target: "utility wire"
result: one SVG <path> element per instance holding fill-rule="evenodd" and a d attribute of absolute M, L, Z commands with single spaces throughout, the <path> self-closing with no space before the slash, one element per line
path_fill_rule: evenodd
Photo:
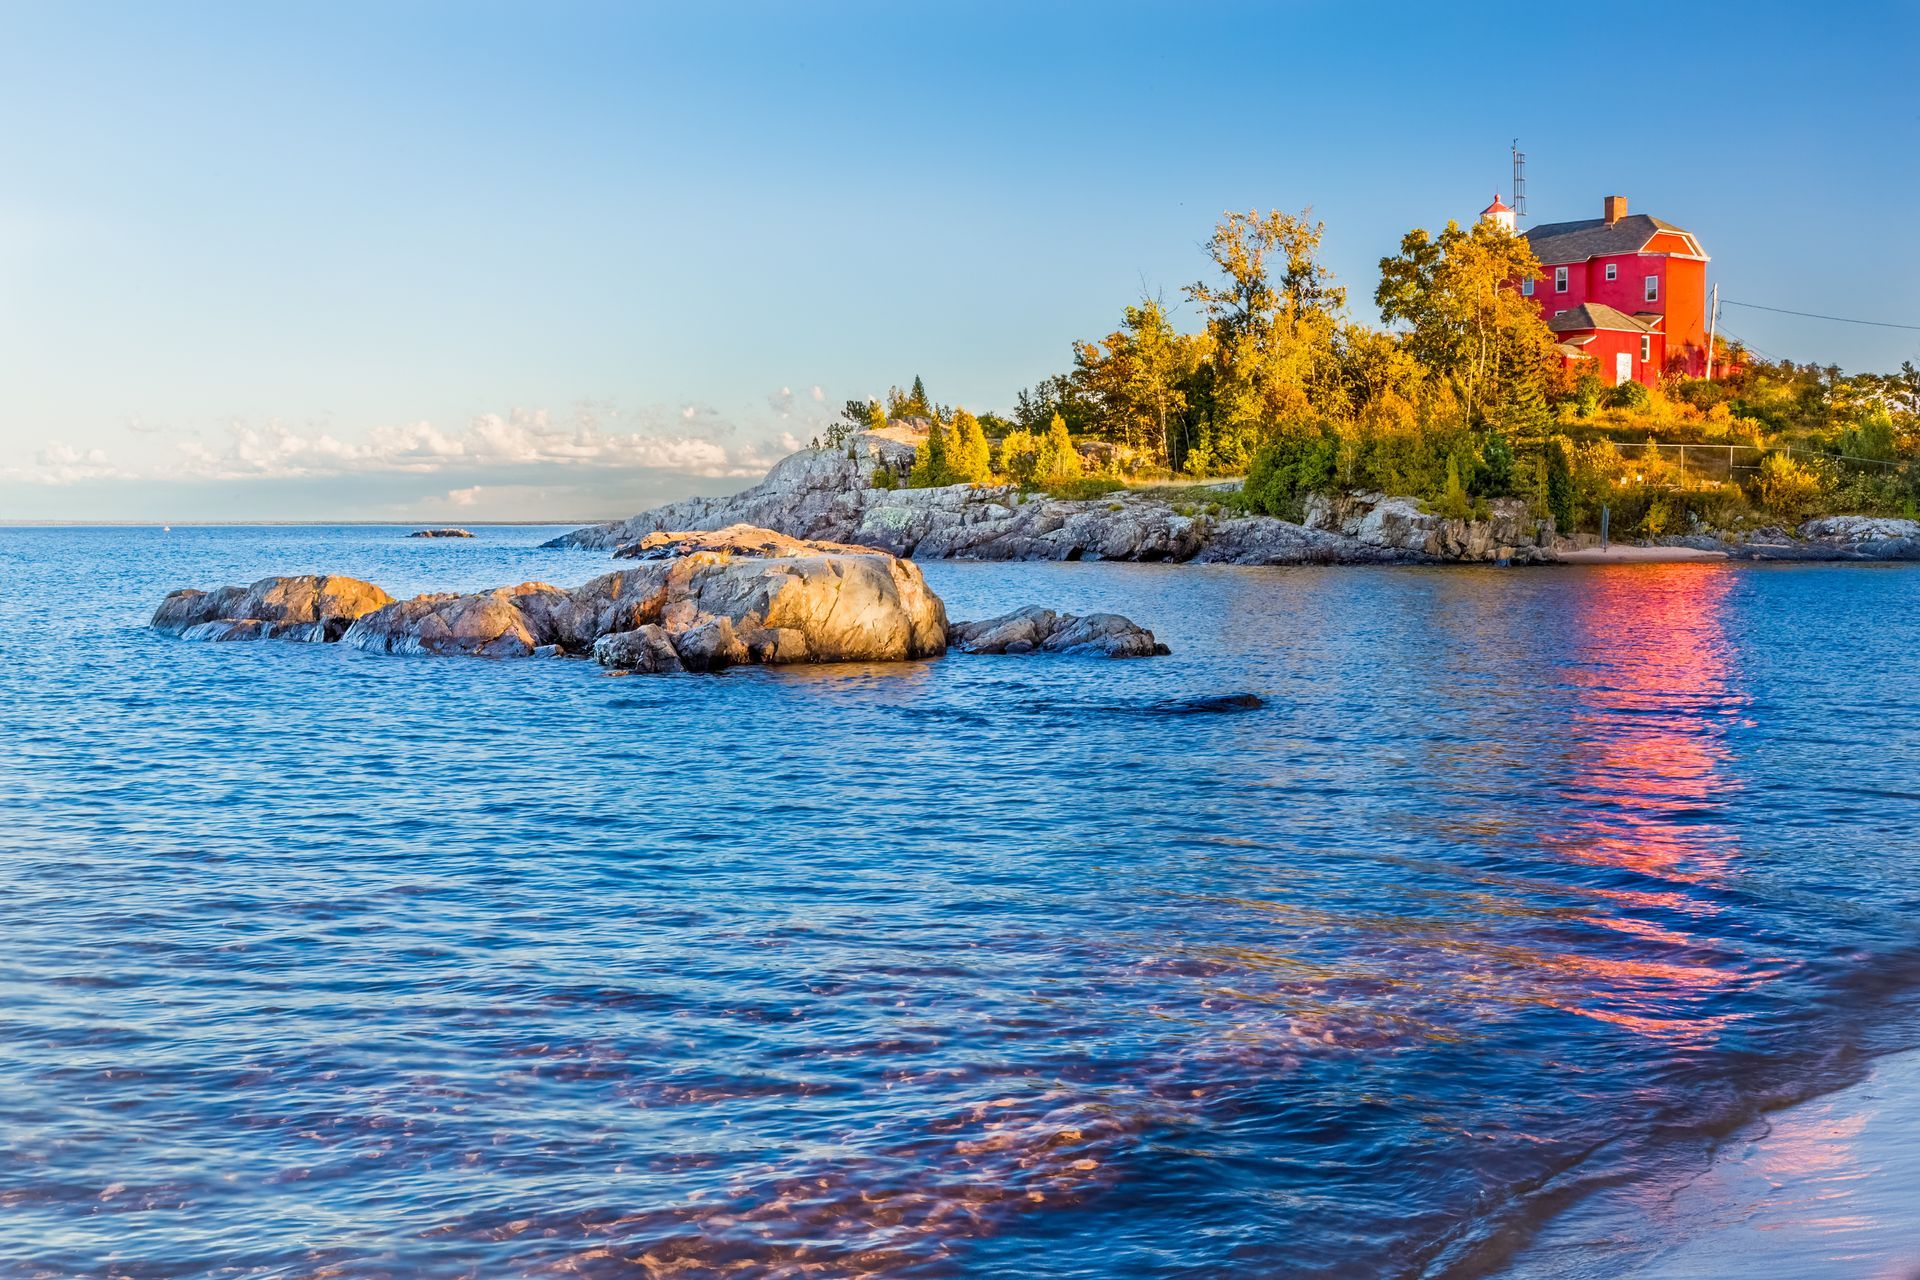
<path fill-rule="evenodd" d="M 1920 331 L 1920 325 L 1884 322 L 1835 316 L 1735 301 L 1730 299 L 1721 299 L 1722 304 L 1797 316 L 1868 326 L 1905 330 Z"/>

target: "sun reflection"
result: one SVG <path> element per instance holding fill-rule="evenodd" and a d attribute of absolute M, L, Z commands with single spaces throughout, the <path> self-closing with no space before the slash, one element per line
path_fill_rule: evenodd
<path fill-rule="evenodd" d="M 1548 838 L 1563 856 L 1683 881 L 1719 880 L 1736 853 L 1734 836 L 1718 818 L 1736 801 L 1740 782 L 1727 767 L 1726 730 L 1739 722 L 1747 700 L 1735 683 L 1732 655 L 1722 616 L 1735 576 L 1725 569 L 1677 565 L 1624 567 L 1594 572 L 1570 620 L 1574 652 L 1564 675 L 1577 692 L 1568 723 L 1574 771 L 1567 797 L 1582 821 Z"/>

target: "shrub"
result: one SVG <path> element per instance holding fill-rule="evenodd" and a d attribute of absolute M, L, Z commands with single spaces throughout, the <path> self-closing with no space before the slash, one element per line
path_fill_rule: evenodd
<path fill-rule="evenodd" d="M 999 445 L 999 471 L 1020 485 L 1030 485 L 1034 482 L 1039 460 L 1040 440 L 1026 429 L 1017 429 L 1007 433 Z"/>
<path fill-rule="evenodd" d="M 1606 407 L 1632 410 L 1643 413 L 1653 407 L 1653 396 L 1645 385 L 1629 379 L 1621 382 L 1606 391 L 1602 401 Z"/>
<path fill-rule="evenodd" d="M 1783 519 L 1796 523 L 1811 513 L 1820 496 L 1822 487 L 1819 477 L 1811 470 L 1798 464 L 1788 454 L 1774 453 L 1765 457 L 1760 464 L 1757 486 L 1762 503 L 1770 512 Z"/>
<path fill-rule="evenodd" d="M 1067 479 L 1045 487 L 1045 491 L 1052 497 L 1070 500 L 1090 500 L 1099 498 L 1115 492 L 1123 491 L 1126 487 L 1121 481 L 1110 477 L 1096 476 Z"/>

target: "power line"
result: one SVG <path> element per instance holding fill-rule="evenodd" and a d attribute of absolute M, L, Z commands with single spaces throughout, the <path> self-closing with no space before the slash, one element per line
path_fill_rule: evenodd
<path fill-rule="evenodd" d="M 1920 325 L 1893 323 L 1834 316 L 1723 299 L 1722 304 L 1778 313 L 1867 326 L 1916 331 L 1920 331 Z"/>

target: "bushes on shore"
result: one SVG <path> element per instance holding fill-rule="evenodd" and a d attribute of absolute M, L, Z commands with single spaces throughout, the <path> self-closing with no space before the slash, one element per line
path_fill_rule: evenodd
<path fill-rule="evenodd" d="M 1843 376 L 1838 369 L 1760 361 L 1725 343 L 1715 355 L 1728 378 L 1605 386 L 1593 370 L 1567 371 L 1534 303 L 1512 285 L 1540 270 L 1526 241 L 1491 224 L 1411 232 L 1382 264 L 1374 299 L 1389 330 L 1370 328 L 1347 317 L 1345 291 L 1318 260 L 1323 226 L 1303 214 L 1229 213 L 1205 246 L 1214 274 L 1184 290 L 1199 325 L 1185 333 L 1157 294 L 1124 308 L 1119 327 L 1101 340 L 1072 344 L 1073 367 L 1020 392 L 1011 415 L 974 414 L 933 403 L 920 380 L 870 401 L 850 401 L 827 441 L 892 420 L 928 429 L 907 483 L 925 485 L 1002 481 L 1056 492 L 1091 472 L 1110 481 L 1245 474 L 1244 507 L 1298 517 L 1309 494 L 1362 489 L 1415 497 L 1445 514 L 1474 514 L 1495 498 L 1519 498 L 1563 531 L 1595 527 L 1607 509 L 1614 528 L 1663 535 L 1701 524 L 1791 520 L 1829 510 L 1912 515 L 1920 504 L 1920 373 L 1909 363 L 1898 374 Z"/>

